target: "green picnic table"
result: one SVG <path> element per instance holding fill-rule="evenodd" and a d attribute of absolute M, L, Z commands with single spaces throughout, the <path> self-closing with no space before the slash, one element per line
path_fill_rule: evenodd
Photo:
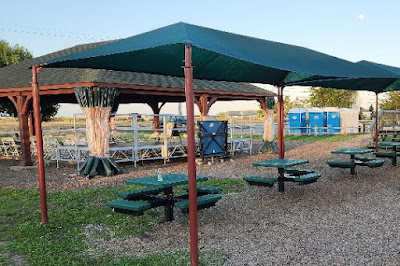
<path fill-rule="evenodd" d="M 378 145 L 380 147 L 392 147 L 393 151 L 393 153 L 391 155 L 387 154 L 385 155 L 390 155 L 385 157 L 393 158 L 392 159 L 392 165 L 396 166 L 397 164 L 397 159 L 396 157 L 400 155 L 399 150 L 398 151 L 397 147 L 400 147 L 400 142 L 379 142 Z M 377 154 L 378 157 L 379 155 L 379 153 L 375 153 Z M 382 157 L 384 157 L 383 155 Z"/>
<path fill-rule="evenodd" d="M 157 175 L 153 176 L 138 178 L 134 178 L 126 180 L 125 183 L 131 185 L 138 185 L 157 188 L 162 188 L 164 193 L 165 207 L 165 216 L 167 221 L 172 221 L 174 218 L 173 211 L 174 203 L 180 199 L 174 197 L 173 192 L 173 187 L 184 184 L 188 184 L 188 174 L 162 174 L 162 179 L 160 182 Z M 207 181 L 208 178 L 198 175 L 197 176 L 197 181 Z"/>
<path fill-rule="evenodd" d="M 355 160 L 355 156 L 361 154 L 367 154 L 372 152 L 372 150 L 370 149 L 349 148 L 343 148 L 345 149 L 340 149 L 332 151 L 330 152 L 333 154 L 345 154 L 350 155 L 350 162 L 353 166 L 354 167 L 349 167 L 351 171 L 352 176 L 353 175 L 356 173 L 355 168 L 356 163 Z"/>
<path fill-rule="evenodd" d="M 303 159 L 270 159 L 272 160 L 267 160 L 256 162 L 253 163 L 253 166 L 270 167 L 277 168 L 278 170 L 278 179 L 277 177 L 278 185 L 278 191 L 280 192 L 284 192 L 284 182 L 287 181 L 293 181 L 293 178 L 289 178 L 285 176 L 285 168 L 291 167 L 304 164 L 306 164 L 310 161 Z"/>

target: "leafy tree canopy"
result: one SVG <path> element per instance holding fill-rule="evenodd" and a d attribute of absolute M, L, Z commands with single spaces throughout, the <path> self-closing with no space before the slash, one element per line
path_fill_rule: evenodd
<path fill-rule="evenodd" d="M 311 88 L 310 102 L 311 106 L 316 107 L 332 107 L 347 108 L 351 108 L 354 104 L 356 99 L 357 93 L 356 91 L 327 88 Z"/>
<path fill-rule="evenodd" d="M 400 110 L 400 91 L 393 91 L 387 93 L 387 98 L 381 101 L 380 105 L 380 109 L 381 108 L 385 110 Z"/>
<path fill-rule="evenodd" d="M 2 67 L 17 63 L 24 60 L 32 59 L 33 57 L 32 53 L 22 46 L 16 45 L 13 46 L 6 42 L 7 41 L 0 40 L 0 67 Z M 42 120 L 45 121 L 49 120 L 55 115 L 56 115 L 59 108 L 59 104 L 53 104 L 42 102 L 41 104 Z M 18 115 L 15 107 L 13 103 L 9 99 L 5 97 L 0 97 L 0 113 L 5 113 L 15 117 Z M 32 110 L 32 107 L 29 108 Z"/>
<path fill-rule="evenodd" d="M 33 57 L 33 55 L 25 48 L 18 45 L 11 46 L 10 44 L 2 40 L 0 40 L 0 67 L 8 66 L 9 65 L 14 64 L 21 61 L 34 58 Z"/>

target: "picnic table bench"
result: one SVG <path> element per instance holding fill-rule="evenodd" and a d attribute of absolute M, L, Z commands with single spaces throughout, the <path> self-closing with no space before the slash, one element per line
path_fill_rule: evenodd
<path fill-rule="evenodd" d="M 349 168 L 352 175 L 356 174 L 356 169 L 355 171 L 356 166 L 367 166 L 371 168 L 381 167 L 384 163 L 384 160 L 375 158 L 376 157 L 371 157 L 361 156 L 372 152 L 372 149 L 358 149 L 347 148 L 331 151 L 332 154 L 345 154 L 350 155 L 350 161 L 328 160 L 326 162 L 330 167 L 335 168 Z"/>
<path fill-rule="evenodd" d="M 395 166 L 397 165 L 397 156 L 400 156 L 400 152 L 398 149 L 399 146 L 400 148 L 400 142 L 395 142 L 391 141 L 393 142 L 382 142 L 378 143 L 378 147 L 380 148 L 384 148 L 391 147 L 393 151 L 389 152 L 381 152 L 383 151 L 374 152 L 375 156 L 378 157 L 383 158 L 387 158 L 392 159 L 392 165 Z"/>
<path fill-rule="evenodd" d="M 321 176 L 321 174 L 315 172 L 314 170 L 301 168 L 290 168 L 294 166 L 303 164 L 308 163 L 308 160 L 298 159 L 272 159 L 253 163 L 254 166 L 273 167 L 278 168 L 278 175 L 275 177 L 249 176 L 242 178 L 250 185 L 265 186 L 272 187 L 276 183 L 278 183 L 278 191 L 283 193 L 284 189 L 284 182 L 295 182 L 304 185 L 312 183 L 317 181 Z"/>
<path fill-rule="evenodd" d="M 208 194 L 204 195 L 197 197 L 197 208 L 198 210 L 214 206 L 217 201 L 221 199 L 221 195 L 217 194 Z M 189 200 L 187 199 L 185 200 L 179 201 L 175 203 L 175 207 L 182 210 L 184 213 L 188 213 L 189 211 Z"/>
<path fill-rule="evenodd" d="M 112 201 L 108 201 L 107 205 L 113 209 L 113 211 L 123 213 L 134 215 L 142 215 L 144 211 L 155 207 L 164 206 L 165 210 L 165 216 L 167 221 L 171 221 L 174 219 L 173 212 L 174 207 L 183 211 L 184 212 L 188 212 L 189 208 L 189 202 L 187 194 L 176 196 L 173 195 L 173 187 L 178 185 L 187 184 L 188 182 L 188 176 L 185 174 L 162 174 L 162 180 L 158 181 L 157 176 L 153 176 L 141 178 L 135 178 L 124 181 L 126 184 L 133 185 L 140 185 L 146 187 L 130 191 L 126 191 L 118 192 L 118 199 Z M 198 194 L 197 203 L 197 209 L 202 209 L 214 206 L 217 201 L 221 199 L 221 188 L 209 186 L 197 187 Z M 197 176 L 197 181 L 204 181 L 209 180 L 205 177 L 201 176 Z"/>

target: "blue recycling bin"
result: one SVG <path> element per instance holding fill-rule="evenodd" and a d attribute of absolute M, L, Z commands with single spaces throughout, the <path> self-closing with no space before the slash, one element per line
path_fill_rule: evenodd
<path fill-rule="evenodd" d="M 307 127 L 306 120 L 306 114 L 305 109 L 299 108 L 293 108 L 289 110 L 289 133 L 292 134 L 302 134 L 306 133 L 306 125 Z"/>
<path fill-rule="evenodd" d="M 317 133 L 320 134 L 323 132 L 324 122 L 324 116 L 322 110 L 317 110 L 313 109 L 315 110 L 309 110 L 308 114 L 309 116 L 308 125 L 310 128 L 310 132 L 311 134 L 315 134 L 315 127 L 317 127 Z"/>
<path fill-rule="evenodd" d="M 200 155 L 202 158 L 221 157 L 225 157 L 227 152 L 227 138 L 228 134 L 227 125 L 227 121 L 198 121 L 198 126 L 199 134 L 198 132 L 200 143 Z"/>
<path fill-rule="evenodd" d="M 327 123 L 328 131 L 327 129 L 328 134 L 336 134 L 340 132 L 340 116 L 339 112 L 327 112 Z"/>

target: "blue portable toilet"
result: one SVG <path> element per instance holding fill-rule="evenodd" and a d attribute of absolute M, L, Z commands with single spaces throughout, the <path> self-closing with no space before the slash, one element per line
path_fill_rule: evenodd
<path fill-rule="evenodd" d="M 315 127 L 319 128 L 317 130 L 318 134 L 320 134 L 323 132 L 324 122 L 324 117 L 322 109 L 318 108 L 309 108 L 308 111 L 309 120 L 308 121 L 308 127 L 310 128 L 310 132 L 311 134 L 315 134 Z"/>
<path fill-rule="evenodd" d="M 327 123 L 328 131 L 327 129 L 328 134 L 336 134 L 340 132 L 340 115 L 339 110 L 336 109 L 335 111 L 328 111 L 327 114 Z"/>
<path fill-rule="evenodd" d="M 293 108 L 289 110 L 289 133 L 292 134 L 302 134 L 306 133 L 306 125 L 307 127 L 306 120 L 306 110 L 302 108 Z"/>

